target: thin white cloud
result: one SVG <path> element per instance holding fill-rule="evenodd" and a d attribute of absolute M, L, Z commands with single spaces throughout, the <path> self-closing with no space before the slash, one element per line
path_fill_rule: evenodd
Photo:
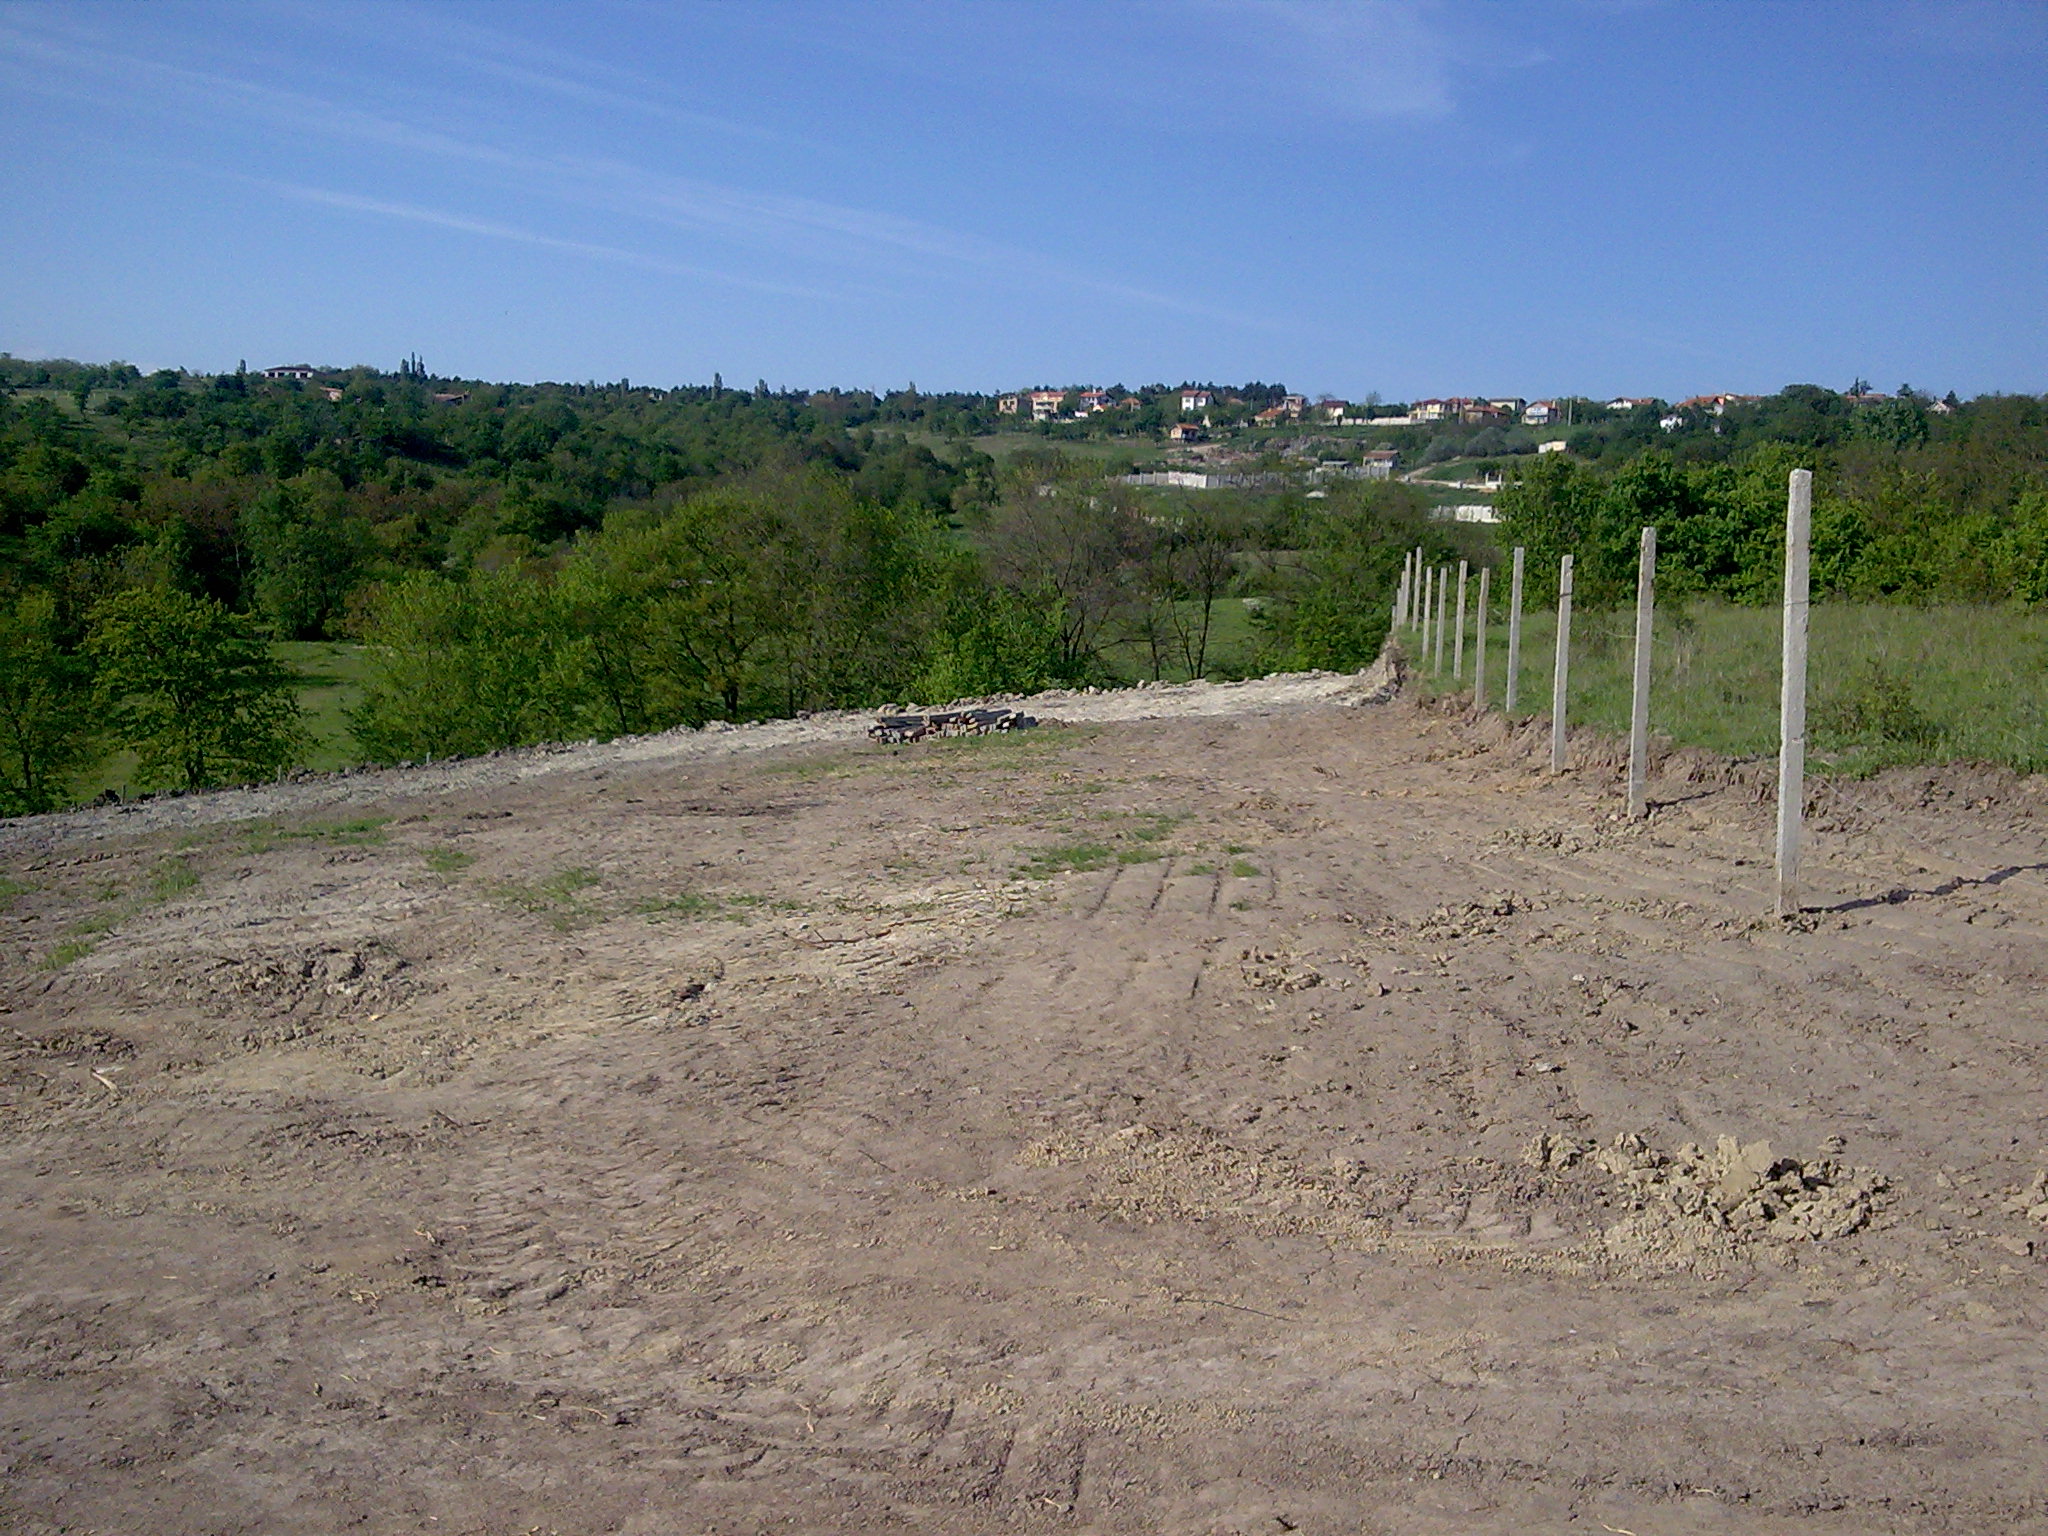
<path fill-rule="evenodd" d="M 1432 120 L 1448 116 L 1455 108 L 1451 79 L 1452 50 L 1448 36 L 1434 21 L 1438 6 L 1406 0 L 1207 0 L 1200 8 L 1262 62 L 1265 85 L 1324 113 L 1353 118 Z"/>
<path fill-rule="evenodd" d="M 469 71 L 606 111 L 621 111 L 674 125 L 759 142 L 789 144 L 798 142 L 784 132 L 685 107 L 661 98 L 668 86 L 555 47 L 541 48 L 513 34 L 479 24 L 444 8 L 370 4 L 298 13 L 306 22 L 358 39 L 386 40 L 403 35 L 408 53 L 416 57 L 429 52 L 441 68 Z"/>
<path fill-rule="evenodd" d="M 623 248 L 560 238 L 508 225 L 429 208 L 302 185 L 245 178 L 250 182 L 293 200 L 404 221 L 601 260 L 629 265 L 666 275 L 711 281 L 781 296 L 810 298 L 831 302 L 846 302 L 848 294 L 765 281 L 672 261 Z"/>
<path fill-rule="evenodd" d="M 765 193 L 652 171 L 625 161 L 530 154 L 412 124 L 299 91 L 252 83 L 233 76 L 126 54 L 74 36 L 37 34 L 0 25 L 0 48 L 39 68 L 33 74 L 57 87 L 50 71 L 63 70 L 125 82 L 138 97 L 142 84 L 183 96 L 196 110 L 214 112 L 226 106 L 275 127 L 330 141 L 341 139 L 478 169 L 496 176 L 505 191 L 529 200 L 535 193 L 572 207 L 593 209 L 823 264 L 870 263 L 897 277 L 909 276 L 900 258 L 911 255 L 925 263 L 914 275 L 930 277 L 933 260 L 965 272 L 1084 291 L 1234 325 L 1261 329 L 1259 320 L 1184 298 L 1102 279 L 1086 267 L 897 215 L 783 194 Z M 559 247 L 620 259 L 621 249 L 561 240 Z M 711 269 L 669 262 L 666 270 L 734 281 Z M 667 260 L 645 255 L 645 265 Z"/>

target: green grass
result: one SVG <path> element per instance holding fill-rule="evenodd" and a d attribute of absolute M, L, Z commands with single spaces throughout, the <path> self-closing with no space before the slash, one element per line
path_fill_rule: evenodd
<path fill-rule="evenodd" d="M 59 943 L 44 958 L 40 966 L 48 971 L 61 969 L 91 953 L 95 944 L 88 938 L 72 938 Z"/>
<path fill-rule="evenodd" d="M 0 913 L 9 910 L 16 899 L 31 892 L 35 886 L 0 875 Z"/>
<path fill-rule="evenodd" d="M 461 872 L 475 863 L 475 855 L 459 849 L 443 846 L 436 846 L 425 850 L 424 860 L 429 870 L 438 874 L 453 874 Z"/>
<path fill-rule="evenodd" d="M 1259 633 L 1255 628 L 1245 598 L 1227 597 L 1218 599 L 1212 607 L 1210 636 L 1204 657 L 1204 675 L 1212 680 L 1225 681 L 1249 677 L 1257 670 Z M 1149 648 L 1142 640 L 1122 640 L 1105 645 L 1102 657 L 1119 680 L 1142 681 L 1154 679 Z M 1170 682 L 1190 681 L 1191 672 L 1177 656 L 1166 657 L 1158 678 Z M 1178 604 L 1187 624 L 1198 622 L 1198 603 L 1188 601 Z"/>
<path fill-rule="evenodd" d="M 2048 613 L 1994 605 L 1913 606 L 1863 603 L 1816 603 L 1810 613 L 1809 768 L 1816 773 L 1858 777 L 1894 765 L 1981 758 L 2027 772 L 2048 771 Z M 1734 755 L 1770 754 L 1777 748 L 1780 620 L 1777 608 L 1744 608 L 1716 601 L 1664 602 L 1657 617 L 1650 709 L 1652 730 L 1676 742 Z M 1575 613 L 1568 720 L 1619 733 L 1627 730 L 1632 679 L 1633 612 Z M 1525 616 L 1517 714 L 1548 714 L 1556 619 L 1546 612 Z M 1444 676 L 1418 664 L 1415 679 L 1426 695 L 1467 690 L 1473 658 L 1469 640 L 1464 683 L 1452 683 L 1447 639 Z M 1505 624 L 1489 627 L 1489 703 L 1502 704 Z M 1403 644 L 1420 660 L 1420 640 L 1403 635 Z"/>
<path fill-rule="evenodd" d="M 200 877 L 183 858 L 168 857 L 159 861 L 151 873 L 149 891 L 153 900 L 166 901 L 197 888 L 200 883 Z"/>
<path fill-rule="evenodd" d="M 1092 871 L 1107 867 L 1116 856 L 1116 850 L 1103 842 L 1081 842 L 1033 850 L 1019 872 L 1027 878 L 1047 878 L 1063 873 Z"/>
<path fill-rule="evenodd" d="M 252 824 L 245 829 L 250 852 L 261 853 L 289 843 L 301 841 L 320 841 L 342 846 L 376 846 L 386 842 L 385 828 L 392 819 L 388 816 L 371 816 L 343 821 L 316 821 L 297 824 L 262 822 Z"/>
<path fill-rule="evenodd" d="M 1239 858 L 1233 860 L 1229 868 L 1230 876 L 1237 878 L 1250 878 L 1258 876 L 1261 872 L 1257 867 L 1244 859 Z"/>
<path fill-rule="evenodd" d="M 347 725 L 346 712 L 361 699 L 366 679 L 365 651 L 361 645 L 340 641 L 275 642 L 271 649 L 280 662 L 300 677 L 299 699 L 312 742 L 303 766 L 323 772 L 364 762 L 364 757 Z"/>
<path fill-rule="evenodd" d="M 600 877 L 594 871 L 572 867 L 560 871 L 544 880 L 533 883 L 507 882 L 490 887 L 490 894 L 495 899 L 518 910 L 545 917 L 551 925 L 564 931 L 599 919 L 604 915 L 597 904 L 584 898 L 584 892 L 600 884 Z"/>
<path fill-rule="evenodd" d="M 653 921 L 675 918 L 718 918 L 743 922 L 756 910 L 766 908 L 784 911 L 798 910 L 802 903 L 774 900 L 758 895 L 720 895 L 696 892 L 686 892 L 663 898 L 648 898 L 634 904 L 633 911 Z"/>

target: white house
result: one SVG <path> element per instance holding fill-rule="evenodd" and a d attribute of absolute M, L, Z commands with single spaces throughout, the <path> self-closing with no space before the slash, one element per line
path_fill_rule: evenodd
<path fill-rule="evenodd" d="M 1213 394 L 1207 390 L 1188 388 L 1180 392 L 1180 408 L 1182 412 L 1190 412 L 1208 409 L 1213 403 Z"/>

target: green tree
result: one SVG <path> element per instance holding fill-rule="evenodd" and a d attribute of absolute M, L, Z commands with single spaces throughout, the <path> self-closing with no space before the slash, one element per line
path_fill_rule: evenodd
<path fill-rule="evenodd" d="M 358 741 L 372 758 L 384 761 L 473 754 L 579 734 L 587 721 L 587 649 L 572 632 L 552 591 L 526 569 L 509 567 L 460 579 L 417 573 L 375 595 L 364 628 L 371 678 L 350 722 Z"/>
<path fill-rule="evenodd" d="M 113 738 L 138 754 L 137 783 L 144 788 L 197 788 L 265 776 L 292 764 L 306 738 L 291 677 L 243 621 L 213 600 L 163 588 L 135 588 L 103 600 L 91 611 L 87 650 L 97 668 L 97 691 Z"/>
<path fill-rule="evenodd" d="M 63 646 L 55 599 L 50 592 L 30 590 L 17 596 L 10 607 L 0 607 L 0 813 L 15 814 L 49 811 L 64 804 L 71 779 L 100 755 L 89 669 L 81 656 Z"/>
<path fill-rule="evenodd" d="M 329 471 L 312 471 L 262 492 L 241 515 L 241 533 L 251 564 L 249 590 L 255 606 L 278 637 L 288 639 L 320 638 L 329 634 L 369 560 L 372 541 L 367 523 L 351 513 L 341 481 Z"/>
<path fill-rule="evenodd" d="M 1393 595 L 1407 551 L 1420 544 L 1433 564 L 1454 548 L 1442 527 L 1428 520 L 1426 499 L 1411 486 L 1384 483 L 1341 487 L 1307 517 L 1299 564 L 1281 577 L 1261 619 L 1269 634 L 1266 650 L 1273 665 L 1291 669 L 1356 670 L 1376 659 L 1390 629 Z"/>

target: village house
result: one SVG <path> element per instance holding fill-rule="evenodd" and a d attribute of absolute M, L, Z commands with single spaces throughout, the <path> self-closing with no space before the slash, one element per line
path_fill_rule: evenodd
<path fill-rule="evenodd" d="M 1555 400 L 1539 400 L 1527 403 L 1521 410 L 1521 421 L 1527 425 L 1549 425 L 1561 419 L 1564 410 Z"/>
<path fill-rule="evenodd" d="M 1680 411 L 1697 410 L 1721 417 L 1731 405 L 1754 404 L 1760 396 L 1722 393 L 1695 397 L 1679 402 L 1675 409 Z"/>
<path fill-rule="evenodd" d="M 1082 390 L 1078 397 L 1080 415 L 1094 414 L 1108 409 L 1112 403 L 1107 392 L 1099 389 Z"/>
<path fill-rule="evenodd" d="M 267 368 L 262 371 L 262 378 L 274 380 L 310 381 L 314 376 L 314 369 L 309 365 L 300 364 Z"/>
<path fill-rule="evenodd" d="M 997 401 L 997 410 L 999 414 L 1010 415 L 1015 415 L 1019 413 L 1021 402 L 1021 396 L 1015 393 L 1000 396 Z"/>
<path fill-rule="evenodd" d="M 1180 393 L 1180 408 L 1183 413 L 1207 409 L 1214 403 L 1211 391 L 1193 388 L 1184 388 Z"/>
<path fill-rule="evenodd" d="M 1169 431 L 1168 436 L 1173 442 L 1196 443 L 1205 440 L 1206 432 L 1202 425 L 1184 422 L 1175 424 Z"/>
<path fill-rule="evenodd" d="M 1626 413 L 1641 407 L 1657 406 L 1660 402 L 1653 397 L 1617 397 L 1607 402 L 1606 409 L 1615 413 Z"/>
<path fill-rule="evenodd" d="M 1026 397 L 1029 403 L 1031 416 L 1034 421 L 1055 419 L 1067 392 L 1060 390 L 1032 390 Z"/>

